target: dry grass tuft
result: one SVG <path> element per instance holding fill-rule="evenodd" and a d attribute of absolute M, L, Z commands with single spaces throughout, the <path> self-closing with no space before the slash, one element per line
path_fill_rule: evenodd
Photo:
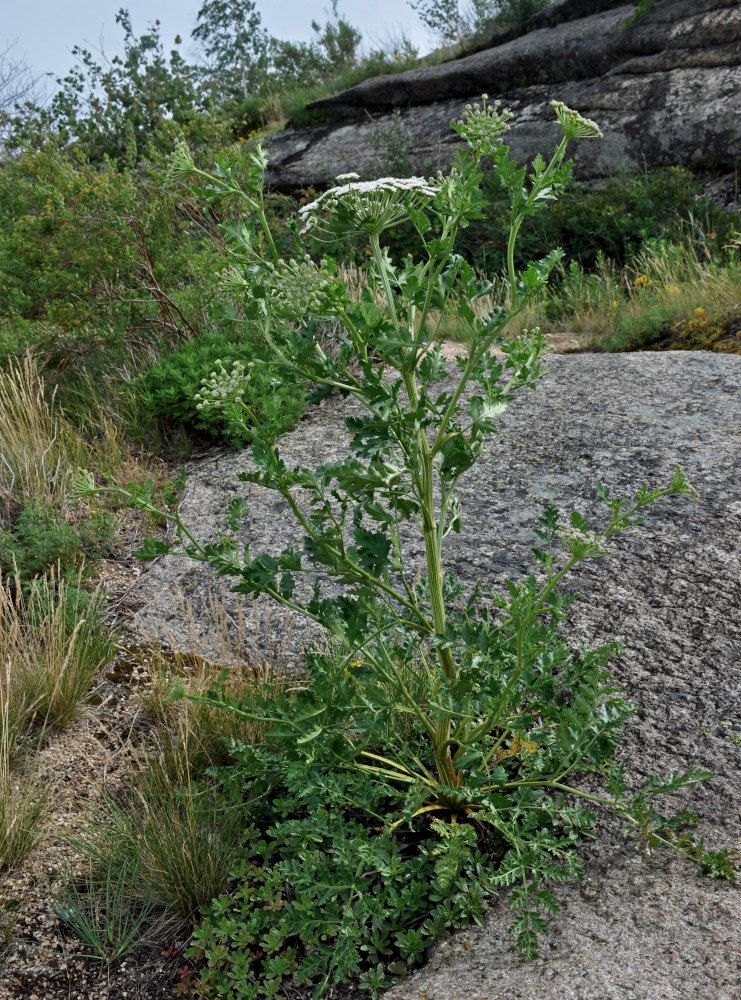
<path fill-rule="evenodd" d="M 48 394 L 36 360 L 29 351 L 22 360 L 10 363 L 8 371 L 0 373 L 0 498 L 7 507 L 12 501 L 35 500 L 60 507 L 64 504 L 68 471 L 86 464 L 86 448 L 56 403 L 54 393 Z"/>
<path fill-rule="evenodd" d="M 17 867 L 37 845 L 43 833 L 43 823 L 51 796 L 48 778 L 33 759 L 27 760 L 23 750 L 23 739 L 26 734 L 22 721 L 23 712 L 19 710 L 9 662 L 5 662 L 3 675 L 0 679 L 0 869 L 11 869 Z"/>
<path fill-rule="evenodd" d="M 98 590 L 89 595 L 80 589 L 81 577 L 69 582 L 57 572 L 48 577 L 35 579 L 28 595 L 24 595 L 19 579 L 12 582 L 0 580 L 0 627 L 8 676 L 12 679 L 13 707 L 19 726 L 35 730 L 67 726 L 78 716 L 99 668 L 113 654 L 113 645 L 100 621 L 102 596 Z"/>
<path fill-rule="evenodd" d="M 226 592 L 209 595 L 200 626 L 191 603 L 180 595 L 178 605 L 189 635 L 185 644 L 191 649 L 201 648 L 204 628 L 209 636 L 210 659 L 194 654 L 169 653 L 153 648 L 144 654 L 149 682 L 139 695 L 140 702 L 149 716 L 161 726 L 161 732 L 156 756 L 159 764 L 175 782 L 204 774 L 209 767 L 228 762 L 228 746 L 234 741 L 248 744 L 265 739 L 264 726 L 227 710 L 190 699 L 216 692 L 228 699 L 240 700 L 266 687 L 274 690 L 304 683 L 290 657 L 292 621 L 289 615 L 284 616 L 279 640 L 274 634 L 269 604 L 261 616 L 261 602 L 236 602 L 232 610 L 227 609 Z M 176 685 L 183 688 L 189 697 L 172 701 L 171 694 Z M 168 638 L 168 646 L 172 649 L 179 645 L 173 636 Z"/>

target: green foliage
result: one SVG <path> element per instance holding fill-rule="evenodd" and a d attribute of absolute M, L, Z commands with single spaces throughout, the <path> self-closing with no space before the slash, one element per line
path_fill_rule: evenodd
<path fill-rule="evenodd" d="M 525 23 L 546 9 L 551 5 L 552 0 L 497 0 L 496 25 L 506 29 L 515 28 Z"/>
<path fill-rule="evenodd" d="M 641 19 L 648 14 L 655 8 L 656 0 L 636 0 L 634 13 L 623 23 L 621 30 L 625 30 L 636 23 Z"/>
<path fill-rule="evenodd" d="M 132 385 L 145 420 L 156 418 L 177 426 L 182 426 L 222 438 L 235 447 L 243 446 L 255 437 L 253 413 L 265 428 L 277 435 L 291 427 L 302 415 L 304 408 L 304 393 L 298 386 L 280 381 L 280 371 L 269 360 L 264 347 L 260 347 L 253 336 L 247 335 L 240 341 L 222 332 L 186 341 L 180 348 L 163 356 L 157 364 L 142 374 Z M 230 405 L 219 410 L 199 409 L 195 397 L 203 381 L 213 369 L 217 358 L 229 367 L 234 360 L 254 365 L 244 400 L 250 412 L 238 405 Z"/>
<path fill-rule="evenodd" d="M 600 254 L 621 266 L 630 262 L 651 239 L 662 237 L 671 242 L 687 239 L 687 220 L 692 217 L 702 219 L 705 232 L 717 233 L 719 246 L 730 236 L 735 220 L 703 195 L 699 183 L 683 168 L 669 168 L 638 175 L 617 175 L 598 187 L 577 184 L 563 192 L 562 196 L 535 217 L 520 239 L 517 258 L 520 267 L 542 253 L 542 247 L 557 245 L 561 247 L 567 260 L 575 259 L 586 269 L 595 268 Z M 500 193 L 495 175 L 488 175 L 483 182 L 487 200 L 482 219 L 476 220 L 458 235 L 456 249 L 486 271 L 499 270 L 504 265 L 509 208 Z M 405 252 L 406 242 L 400 242 L 398 252 Z"/>
<path fill-rule="evenodd" d="M 17 574 L 23 587 L 29 587 L 32 580 L 58 566 L 65 575 L 79 568 L 83 560 L 93 560 L 110 554 L 115 531 L 115 522 L 110 515 L 96 513 L 75 523 L 68 522 L 60 512 L 40 502 L 28 502 L 22 508 L 11 528 L 0 531 L 0 570 L 5 578 L 12 578 Z"/>
<path fill-rule="evenodd" d="M 425 949 L 451 928 L 481 921 L 490 891 L 485 852 L 472 843 L 450 868 L 455 873 L 442 884 L 435 873 L 448 841 L 432 831 L 398 838 L 372 819 L 386 810 L 390 788 L 349 773 L 336 774 L 331 762 L 310 761 L 293 760 L 270 790 L 276 804 L 273 813 L 247 805 L 250 820 L 244 835 L 245 854 L 232 873 L 230 892 L 212 901 L 196 931 L 188 955 L 204 965 L 194 995 L 238 998 L 275 996 L 288 987 L 308 986 L 320 994 L 330 981 L 339 984 L 356 977 L 374 992 L 394 979 L 389 964 L 398 972 L 421 961 Z M 261 794 L 267 783 L 259 778 L 247 784 L 246 793 Z M 229 779 L 237 783 L 242 771 L 237 763 Z M 347 803 L 356 803 L 358 808 L 349 812 Z M 251 761 L 247 773 L 255 773 Z"/>
<path fill-rule="evenodd" d="M 376 153 L 373 176 L 379 176 L 410 177 L 414 172 L 411 162 L 411 157 L 414 150 L 414 144 L 412 134 L 403 125 L 401 112 L 396 108 L 388 125 L 378 127 L 368 138 L 368 143 Z"/>

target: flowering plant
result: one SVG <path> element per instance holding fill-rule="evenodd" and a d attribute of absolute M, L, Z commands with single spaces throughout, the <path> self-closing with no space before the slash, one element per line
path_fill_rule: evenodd
<path fill-rule="evenodd" d="M 304 231 L 331 233 L 335 227 L 367 235 L 372 255 L 368 289 L 354 302 L 330 260 L 278 259 L 261 202 L 265 155 L 253 152 L 247 201 L 253 216 L 237 233 L 227 281 L 290 378 L 305 383 L 314 402 L 335 390 L 360 406 L 345 422 L 352 435 L 347 458 L 316 468 L 288 468 L 273 437 L 256 425 L 253 470 L 239 478 L 281 494 L 304 532 L 303 549 L 287 548 L 278 556 L 254 554 L 228 538 L 201 545 L 171 509 L 179 538 L 172 548 L 151 543 L 146 555 L 176 550 L 237 578 L 234 590 L 252 596 L 265 595 L 321 625 L 333 641 L 333 655 L 313 654 L 306 691 L 256 704 L 213 702 L 262 720 L 284 744 L 277 758 L 273 746 L 236 749 L 242 780 L 263 782 L 296 766 L 349 769 L 383 785 L 390 828 L 433 820 L 442 899 L 479 840 L 497 860 L 484 877 L 487 886 L 518 883 L 511 902 L 518 913 L 512 927 L 524 952 L 534 954 L 536 936 L 545 926 L 537 911 L 558 909 L 544 883 L 579 873 L 575 844 L 591 831 L 593 817 L 579 802 L 602 803 L 622 815 L 650 843 L 672 840 L 671 825 L 648 805 L 648 796 L 707 778 L 700 770 L 658 782 L 635 798 L 627 797 L 621 771 L 612 762 L 620 725 L 630 711 L 605 668 L 615 645 L 573 654 L 558 632 L 569 602 L 558 587 L 574 564 L 609 552 L 620 532 L 640 524 L 646 508 L 671 494 L 696 497 L 680 467 L 666 488 L 642 488 L 630 502 L 597 485 L 608 512 L 606 524 L 595 529 L 575 511 L 565 525 L 552 505 L 539 521 L 538 573 L 485 600 L 479 592 L 467 593 L 445 566 L 445 538 L 462 527 L 456 487 L 478 458 L 517 389 L 534 386 L 543 374 L 544 337 L 537 329 L 511 342 L 501 336 L 506 326 L 542 289 L 561 254 L 554 250 L 519 273 L 514 266 L 514 246 L 522 223 L 561 192 L 572 170 L 564 155 L 570 138 L 599 138 L 598 126 L 558 102 L 553 105 L 563 135 L 549 161 L 537 155 L 529 170 L 513 162 L 503 141 L 511 115 L 485 97 L 452 125 L 464 142 L 447 176 L 363 182 L 349 174 L 299 212 Z M 454 251 L 456 235 L 482 208 L 481 179 L 485 160 L 511 199 L 506 304 L 481 315 L 474 305 L 494 287 Z M 467 348 L 452 382 L 440 348 L 440 316 L 455 308 Z M 403 220 L 414 226 L 420 247 L 419 259 L 392 260 L 381 242 L 382 233 Z M 204 386 L 201 405 L 239 404 L 241 372 L 220 370 Z M 408 566 L 403 537 L 410 526 L 422 535 L 425 563 L 421 579 Z M 596 770 L 608 773 L 609 794 L 596 795 L 579 788 L 578 773 Z M 317 335 L 317 318 L 332 318 L 339 347 L 329 356 Z M 239 193 L 233 173 L 223 166 L 208 178 L 215 189 Z M 176 155 L 172 176 L 183 178 L 196 170 L 185 146 Z"/>

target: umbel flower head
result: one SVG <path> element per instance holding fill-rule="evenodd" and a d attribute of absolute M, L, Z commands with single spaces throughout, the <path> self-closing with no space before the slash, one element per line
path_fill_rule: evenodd
<path fill-rule="evenodd" d="M 400 178 L 386 177 L 371 181 L 359 181 L 356 174 L 343 174 L 336 179 L 345 182 L 323 192 L 317 199 L 299 209 L 299 216 L 303 225 L 302 232 L 307 233 L 316 230 L 328 229 L 332 217 L 349 228 L 370 235 L 377 235 L 409 218 L 409 208 L 420 208 L 438 194 L 437 182 L 420 177 Z"/>
<path fill-rule="evenodd" d="M 309 313 L 321 313 L 326 306 L 328 297 L 332 292 L 333 281 L 329 263 L 324 259 L 317 265 L 307 253 L 302 259 L 280 260 L 274 265 L 270 265 L 273 293 L 270 304 L 270 311 L 291 318 Z"/>
<path fill-rule="evenodd" d="M 166 177 L 166 185 L 172 185 L 187 178 L 195 169 L 195 164 L 189 148 L 186 142 L 181 138 L 177 143 L 169 165 Z"/>
<path fill-rule="evenodd" d="M 473 152 L 486 155 L 501 144 L 503 134 L 510 129 L 509 123 L 514 116 L 509 109 L 499 110 L 501 102 L 497 100 L 488 105 L 488 95 L 483 93 L 480 104 L 466 104 L 462 118 L 450 125 L 463 138 Z"/>
<path fill-rule="evenodd" d="M 592 120 L 582 117 L 578 112 L 571 109 L 561 102 L 551 101 L 551 106 L 554 110 L 566 139 L 585 138 L 602 138 L 603 134 L 598 125 Z"/>
<path fill-rule="evenodd" d="M 197 402 L 196 410 L 211 409 L 219 410 L 227 404 L 241 401 L 245 391 L 245 385 L 250 379 L 250 373 L 248 369 L 252 367 L 251 361 L 246 367 L 242 362 L 235 360 L 232 364 L 231 370 L 227 370 L 221 360 L 216 359 L 217 370 L 202 380 L 201 391 L 193 397 Z"/>

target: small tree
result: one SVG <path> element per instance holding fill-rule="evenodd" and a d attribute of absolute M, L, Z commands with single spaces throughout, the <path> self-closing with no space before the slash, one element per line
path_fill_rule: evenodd
<path fill-rule="evenodd" d="M 9 111 L 23 102 L 39 103 L 43 98 L 43 89 L 40 85 L 43 74 L 35 74 L 23 59 L 16 58 L 12 53 L 18 41 L 6 45 L 0 53 L 0 111 Z"/>
<path fill-rule="evenodd" d="M 13 114 L 17 112 L 23 104 L 37 106 L 43 104 L 45 97 L 44 88 L 41 83 L 42 75 L 34 73 L 24 60 L 16 57 L 12 52 L 18 42 L 8 43 L 0 53 L 0 149 L 4 145 L 4 141 L 10 130 L 10 124 Z"/>
<path fill-rule="evenodd" d="M 77 63 L 64 78 L 57 80 L 59 87 L 47 108 L 29 104 L 7 120 L 8 142 L 17 147 L 33 148 L 42 145 L 50 136 L 64 144 L 73 141 L 94 160 L 107 156 L 127 163 L 166 120 L 186 122 L 202 102 L 194 69 L 187 64 L 176 48 L 166 54 L 160 33 L 160 22 L 156 21 L 139 37 L 135 36 L 129 11 L 121 7 L 116 16 L 116 23 L 122 26 L 124 53 L 109 60 L 102 52 L 97 54 L 76 45 L 72 51 Z M 177 36 L 174 44 L 181 44 Z"/>
<path fill-rule="evenodd" d="M 493 25 L 503 28 L 515 27 L 525 22 L 550 5 L 551 0 L 470 0 L 462 6 L 455 0 L 408 0 L 410 7 L 417 12 L 422 22 L 445 45 L 472 39 L 483 34 Z"/>
<path fill-rule="evenodd" d="M 262 26 L 261 17 L 253 0 L 205 0 L 197 14 L 197 24 L 191 36 L 201 43 L 206 56 L 210 61 L 210 69 L 217 89 L 229 96 L 239 96 L 246 98 L 253 95 L 267 75 L 270 62 L 270 36 Z"/>

